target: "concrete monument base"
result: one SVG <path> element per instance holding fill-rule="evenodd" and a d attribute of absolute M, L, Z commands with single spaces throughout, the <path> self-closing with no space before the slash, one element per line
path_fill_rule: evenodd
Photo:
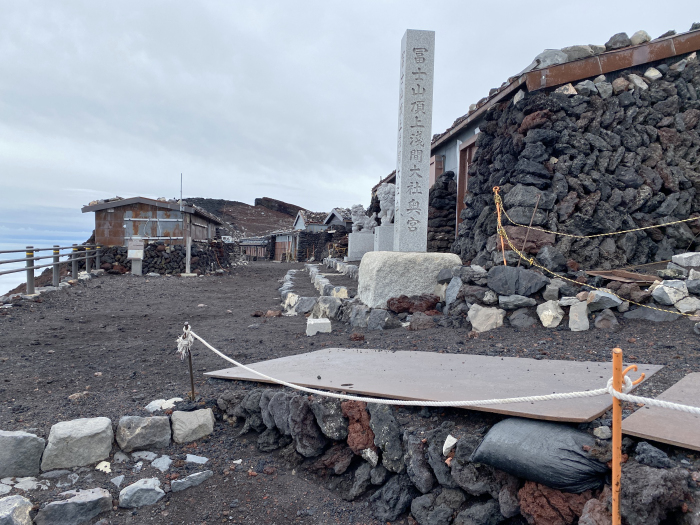
<path fill-rule="evenodd" d="M 435 294 L 438 273 L 443 269 L 463 265 L 460 258 L 457 254 L 439 253 L 420 253 L 388 252 L 369 252 L 363 256 L 359 270 L 358 297 L 363 303 L 372 308 L 386 308 L 386 303 L 388 299 L 402 295 Z"/>
<path fill-rule="evenodd" d="M 131 273 L 134 275 L 142 275 L 142 259 L 131 259 L 132 267 Z"/>
<path fill-rule="evenodd" d="M 394 241 L 394 225 L 392 224 L 375 227 L 374 238 L 374 251 L 393 251 Z"/>
<path fill-rule="evenodd" d="M 365 254 L 365 253 L 373 251 L 374 247 L 374 234 L 370 231 L 351 232 L 348 236 L 348 249 L 347 256 L 345 259 L 346 262 L 356 261 L 360 261 Z"/>

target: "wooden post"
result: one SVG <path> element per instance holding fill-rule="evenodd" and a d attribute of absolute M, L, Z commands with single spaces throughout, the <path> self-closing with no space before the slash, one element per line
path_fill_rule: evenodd
<path fill-rule="evenodd" d="M 621 432 L 622 416 L 621 401 L 613 396 L 612 435 L 612 525 L 621 525 L 620 506 L 621 462 Z M 622 392 L 623 372 L 623 354 L 621 348 L 613 348 L 613 387 L 617 392 Z"/>

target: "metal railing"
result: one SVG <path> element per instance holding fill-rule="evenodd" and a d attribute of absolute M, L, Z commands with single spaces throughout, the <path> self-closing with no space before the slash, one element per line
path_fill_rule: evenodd
<path fill-rule="evenodd" d="M 8 250 L 0 251 L 0 255 L 25 252 L 25 258 L 5 260 L 0 260 L 0 265 L 14 263 L 26 262 L 26 267 L 9 270 L 0 271 L 0 276 L 15 273 L 26 271 L 26 294 L 31 295 L 35 293 L 35 281 L 34 270 L 53 266 L 53 276 L 52 285 L 57 288 L 60 283 L 60 265 L 70 263 L 72 278 L 78 278 L 79 261 L 85 261 L 85 271 L 89 274 L 92 270 L 92 264 L 94 260 L 95 270 L 100 268 L 101 246 L 93 244 L 74 244 L 70 246 L 55 245 L 50 248 L 35 248 L 29 245 L 23 250 Z M 52 255 L 35 256 L 35 252 L 52 251 Z M 37 265 L 35 261 L 52 259 L 51 263 Z M 65 250 L 71 250 L 67 253 L 60 253 Z M 63 261 L 59 260 L 63 257 L 67 258 Z"/>

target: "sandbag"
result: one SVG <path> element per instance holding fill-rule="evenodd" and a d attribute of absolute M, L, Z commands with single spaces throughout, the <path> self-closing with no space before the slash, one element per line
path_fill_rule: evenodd
<path fill-rule="evenodd" d="M 509 418 L 498 423 L 492 427 L 471 457 L 472 462 L 486 464 L 515 476 L 536 482 L 557 490 L 573 493 L 580 493 L 586 490 L 599 488 L 603 485 L 608 468 L 606 464 L 600 462 L 584 450 L 584 445 L 592 449 L 596 444 L 593 436 L 563 424 L 519 418 Z"/>

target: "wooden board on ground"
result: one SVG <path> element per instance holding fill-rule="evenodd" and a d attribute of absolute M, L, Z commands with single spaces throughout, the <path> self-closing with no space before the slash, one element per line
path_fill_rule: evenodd
<path fill-rule="evenodd" d="M 408 400 L 461 401 L 529 396 L 600 389 L 604 387 L 611 376 L 611 363 L 539 360 L 534 359 L 425 352 L 331 348 L 247 365 L 274 378 L 309 387 L 378 397 Z M 612 406 L 610 395 L 602 395 L 594 397 L 529 403 L 516 403 L 505 405 L 486 405 L 468 409 L 554 421 L 587 422 L 597 418 Z M 204 374 L 215 378 L 265 382 L 259 376 L 238 367 L 234 367 Z M 648 377 L 663 367 L 656 365 L 639 365 L 639 372 L 644 372 Z"/>
<path fill-rule="evenodd" d="M 673 410 L 646 406 L 641 408 L 624 420 L 622 426 L 622 433 L 642 438 L 700 451 L 700 416 Z M 691 373 L 657 397 L 657 399 L 672 402 L 693 406 L 700 407 L 700 373 Z"/>
<path fill-rule="evenodd" d="M 635 273 L 623 270 L 611 270 L 609 271 L 586 271 L 586 274 L 593 276 L 599 276 L 606 279 L 629 283 L 652 283 L 659 279 L 652 275 Z"/>

